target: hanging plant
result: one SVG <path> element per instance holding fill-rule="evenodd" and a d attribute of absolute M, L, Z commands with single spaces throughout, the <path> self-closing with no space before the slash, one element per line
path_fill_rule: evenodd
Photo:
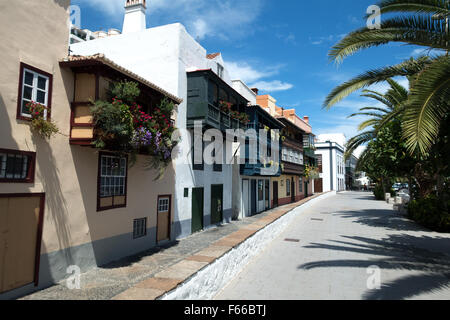
<path fill-rule="evenodd" d="M 230 102 L 225 101 L 221 101 L 219 102 L 220 110 L 223 112 L 227 114 L 229 114 L 231 113 L 232 105 Z"/>
<path fill-rule="evenodd" d="M 247 125 L 250 122 L 249 117 L 246 113 L 241 113 L 239 118 L 239 122 L 240 120 L 243 124 Z"/>
<path fill-rule="evenodd" d="M 308 165 L 305 166 L 304 177 L 308 180 L 321 178 L 320 177 L 319 169 L 316 167 Z"/>
<path fill-rule="evenodd" d="M 30 102 L 26 105 L 31 115 L 31 127 L 33 131 L 35 131 L 45 139 L 50 139 L 54 135 L 58 133 L 59 131 L 58 127 L 50 120 L 46 119 L 46 114 L 49 115 L 49 109 L 41 104 L 34 102 Z"/>
<path fill-rule="evenodd" d="M 142 106 L 138 105 L 135 101 L 140 94 L 137 83 L 124 81 L 124 82 L 115 83 L 111 91 L 112 94 L 117 94 L 109 101 L 96 101 L 91 109 L 93 116 L 95 128 L 95 140 L 92 144 L 98 148 L 127 153 L 131 153 L 131 160 L 135 159 L 137 154 L 143 154 L 153 156 L 148 164 L 149 167 L 160 170 L 160 177 L 165 167 L 171 162 L 172 151 L 176 144 L 170 140 L 175 129 L 170 118 L 174 108 L 174 104 L 166 98 L 161 101 L 160 105 L 152 109 L 150 114 L 144 112 Z"/>
<path fill-rule="evenodd" d="M 239 120 L 240 116 L 240 113 L 237 111 L 231 111 L 230 114 L 233 119 L 238 120 Z"/>

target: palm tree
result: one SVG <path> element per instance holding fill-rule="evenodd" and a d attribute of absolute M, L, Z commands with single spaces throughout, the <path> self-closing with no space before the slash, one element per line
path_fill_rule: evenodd
<path fill-rule="evenodd" d="M 390 87 L 387 92 L 383 94 L 375 91 L 368 90 L 364 90 L 361 96 L 374 99 L 384 105 L 379 107 L 365 107 L 360 109 L 359 112 L 350 115 L 349 118 L 359 116 L 369 116 L 370 118 L 359 125 L 358 130 L 363 132 L 350 139 L 346 145 L 345 157 L 349 158 L 358 147 L 367 143 L 375 139 L 379 130 L 392 120 L 399 116 L 399 115 L 403 109 L 403 105 L 408 98 L 408 90 L 393 79 L 386 79 Z M 363 131 L 368 128 L 370 128 L 368 131 Z"/>
<path fill-rule="evenodd" d="M 424 56 L 417 59 L 412 58 L 397 65 L 368 71 L 334 89 L 328 96 L 323 106 L 329 108 L 355 91 L 386 80 L 396 76 L 406 76 L 410 78 L 410 93 L 403 109 L 404 114 L 403 135 L 407 143 L 408 150 L 412 153 L 417 151 L 420 155 L 426 155 L 439 134 L 441 122 L 449 112 L 450 90 L 449 28 L 450 0 L 384 0 L 379 3 L 382 14 L 394 13 L 398 15 L 383 21 L 380 29 L 363 28 L 350 33 L 330 50 L 330 59 L 340 64 L 345 58 L 361 50 L 394 42 L 403 43 L 422 46 L 430 50 L 442 50 L 445 54 L 428 57 Z"/>

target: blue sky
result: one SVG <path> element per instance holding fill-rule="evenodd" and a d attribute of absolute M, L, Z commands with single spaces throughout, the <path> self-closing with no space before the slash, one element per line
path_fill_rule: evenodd
<path fill-rule="evenodd" d="M 416 46 L 392 45 L 379 48 L 369 49 L 347 59 L 339 67 L 328 61 L 328 52 L 332 45 L 349 32 L 366 24 L 364 18 L 367 8 L 377 2 L 373 0 L 306 1 L 266 0 L 148 0 L 147 27 L 150 27 L 177 22 L 184 24 L 188 30 L 210 53 L 221 51 L 233 78 L 241 78 L 250 86 L 257 86 L 264 93 L 269 93 L 278 100 L 277 105 L 287 108 L 295 108 L 300 116 L 308 115 L 315 133 L 344 133 L 348 138 L 357 133 L 357 125 L 362 118 L 347 119 L 347 116 L 360 108 L 374 104 L 355 93 L 328 112 L 322 109 L 323 100 L 335 86 L 368 69 L 395 64 L 418 53 Z M 115 28 L 122 29 L 124 0 L 72 0 L 72 4 L 81 6 L 81 27 L 93 30 Z M 386 86 L 380 85 L 373 89 L 383 90 Z M 400 79 L 403 85 L 408 85 L 404 79 Z"/>

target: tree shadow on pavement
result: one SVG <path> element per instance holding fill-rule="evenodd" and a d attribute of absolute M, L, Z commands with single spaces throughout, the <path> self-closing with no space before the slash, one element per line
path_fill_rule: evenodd
<path fill-rule="evenodd" d="M 434 292 L 444 288 L 450 288 L 450 238 L 402 235 L 391 235 L 384 239 L 377 240 L 364 237 L 352 236 L 342 236 L 343 241 L 333 240 L 328 244 L 314 243 L 303 247 L 311 249 L 323 249 L 366 254 L 373 257 L 369 259 L 355 259 L 329 260 L 310 262 L 297 267 L 301 270 L 309 270 L 319 268 L 334 268 L 338 267 L 361 268 L 367 268 L 371 266 L 377 266 L 382 269 L 415 271 L 420 273 L 416 275 L 408 275 L 382 285 L 381 290 L 371 290 L 365 293 L 362 298 L 370 300 L 377 299 L 398 300 L 412 297 L 419 294 Z"/>
<path fill-rule="evenodd" d="M 414 222 L 406 218 L 399 215 L 392 210 L 374 209 L 365 209 L 367 210 L 353 211 L 342 211 L 335 214 L 343 218 L 351 219 L 355 219 L 354 223 L 355 222 L 364 225 L 372 227 L 382 227 L 388 230 L 403 231 L 430 231 L 425 228 L 420 226 Z"/>

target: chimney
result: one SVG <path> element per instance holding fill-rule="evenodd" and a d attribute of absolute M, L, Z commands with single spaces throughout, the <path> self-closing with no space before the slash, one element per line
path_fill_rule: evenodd
<path fill-rule="evenodd" d="M 304 120 L 308 125 L 309 123 L 309 116 L 304 116 Z"/>
<path fill-rule="evenodd" d="M 146 29 L 146 0 L 126 0 L 125 9 L 125 13 L 123 26 L 122 33 L 123 34 L 138 32 L 142 31 Z"/>

